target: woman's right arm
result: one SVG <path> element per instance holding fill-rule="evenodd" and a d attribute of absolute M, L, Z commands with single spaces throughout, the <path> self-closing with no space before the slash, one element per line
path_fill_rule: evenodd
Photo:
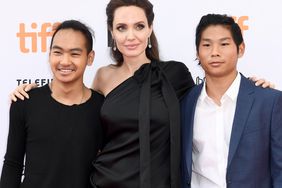
<path fill-rule="evenodd" d="M 18 98 L 19 99 L 24 100 L 25 98 L 29 99 L 29 94 L 28 96 L 27 92 L 34 88 L 38 87 L 37 84 L 33 83 L 31 84 L 22 84 L 17 87 L 10 95 L 10 97 L 11 101 L 12 101 L 16 102 Z"/>

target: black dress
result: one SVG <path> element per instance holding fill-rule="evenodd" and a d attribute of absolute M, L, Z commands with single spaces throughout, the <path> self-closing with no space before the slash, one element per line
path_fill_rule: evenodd
<path fill-rule="evenodd" d="M 179 100 L 190 87 L 195 86 L 192 77 L 186 66 L 182 63 L 173 61 L 167 62 L 154 62 L 142 65 L 135 73 L 134 75 L 123 82 L 110 92 L 106 97 L 101 110 L 102 123 L 105 130 L 105 146 L 99 154 L 94 165 L 95 169 L 91 179 L 94 187 L 101 188 L 171 188 L 179 188 L 180 168 L 180 127 Z"/>
<path fill-rule="evenodd" d="M 93 170 L 92 162 L 95 158 L 102 143 L 102 127 L 100 121 L 100 110 L 104 97 L 93 90 L 91 98 L 82 104 L 69 106 L 60 103 L 53 99 L 48 84 L 42 87 L 34 89 L 29 92 L 30 99 L 12 103 L 10 110 L 10 123 L 7 150 L 5 157 L 0 184 L 0 188 L 92 188 L 89 177 Z M 24 177 L 21 183 L 23 166 L 24 164 Z"/>

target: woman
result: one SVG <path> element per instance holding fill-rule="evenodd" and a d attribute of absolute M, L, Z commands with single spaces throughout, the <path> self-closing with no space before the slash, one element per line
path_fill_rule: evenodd
<path fill-rule="evenodd" d="M 174 187 L 179 188 L 179 155 L 180 151 L 179 98 L 190 88 L 194 86 L 194 82 L 187 68 L 184 64 L 175 61 L 165 62 L 160 61 L 159 57 L 157 40 L 153 30 L 153 23 L 154 17 L 153 6 L 148 0 L 111 0 L 108 5 L 106 10 L 107 16 L 107 23 L 113 38 L 112 56 L 116 63 L 115 65 L 109 65 L 99 69 L 94 80 L 93 88 L 105 96 L 105 100 L 101 112 L 102 121 L 105 132 L 105 146 L 99 154 L 97 160 L 94 164 L 95 169 L 91 179 L 94 185 L 100 188 L 131 188 L 136 187 L 147 188 L 151 187 L 156 188 Z"/>

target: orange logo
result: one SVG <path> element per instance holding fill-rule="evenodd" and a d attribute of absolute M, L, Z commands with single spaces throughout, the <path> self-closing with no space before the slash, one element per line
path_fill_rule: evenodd
<path fill-rule="evenodd" d="M 233 16 L 233 18 L 238 25 L 239 25 L 242 32 L 242 33 L 247 30 L 249 29 L 248 25 L 246 25 L 245 21 L 248 21 L 249 19 L 249 17 L 247 16 L 243 16 L 239 17 Z"/>
<path fill-rule="evenodd" d="M 40 47 L 39 51 L 44 52 L 48 51 L 47 50 L 47 38 L 52 36 L 55 28 L 61 23 L 58 22 L 54 22 L 56 23 L 44 23 L 40 26 L 37 25 L 39 24 L 33 23 L 31 25 L 31 29 L 33 29 L 33 31 L 26 32 L 26 24 L 24 23 L 20 23 L 19 26 L 19 31 L 16 35 L 19 39 L 20 52 L 25 53 L 30 53 L 30 52 L 34 53 L 38 52 L 38 46 Z M 38 38 L 39 40 L 41 45 L 38 45 Z M 39 31 L 37 30 L 40 29 Z"/>

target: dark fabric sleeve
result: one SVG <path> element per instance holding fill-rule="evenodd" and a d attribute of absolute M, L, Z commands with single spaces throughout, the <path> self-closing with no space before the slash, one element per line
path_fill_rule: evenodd
<path fill-rule="evenodd" d="M 0 188 L 19 188 L 20 186 L 23 168 L 23 163 L 25 152 L 25 141 L 26 139 L 25 124 L 23 116 L 23 112 L 22 110 L 24 101 L 18 101 L 11 104 L 10 110 L 9 131 L 7 144 L 7 148 L 1 176 L 0 184 Z"/>
<path fill-rule="evenodd" d="M 181 99 L 186 93 L 190 91 L 195 84 L 190 72 L 186 65 L 183 63 L 175 61 L 167 61 L 169 62 L 164 62 L 163 66 L 165 66 L 163 68 L 168 78 L 176 92 L 178 99 L 181 100 Z"/>
<path fill-rule="evenodd" d="M 100 135 L 99 133 L 99 138 L 97 139 L 99 147 L 100 152 L 106 144 L 106 131 L 102 124 L 102 121 L 100 113 L 101 109 L 102 106 L 105 99 L 105 97 L 101 94 L 95 91 L 94 91 L 96 96 L 95 101 L 96 101 L 97 109 L 98 118 L 97 122 L 98 120 L 99 126 L 98 124 L 99 130 L 98 128 Z"/>

